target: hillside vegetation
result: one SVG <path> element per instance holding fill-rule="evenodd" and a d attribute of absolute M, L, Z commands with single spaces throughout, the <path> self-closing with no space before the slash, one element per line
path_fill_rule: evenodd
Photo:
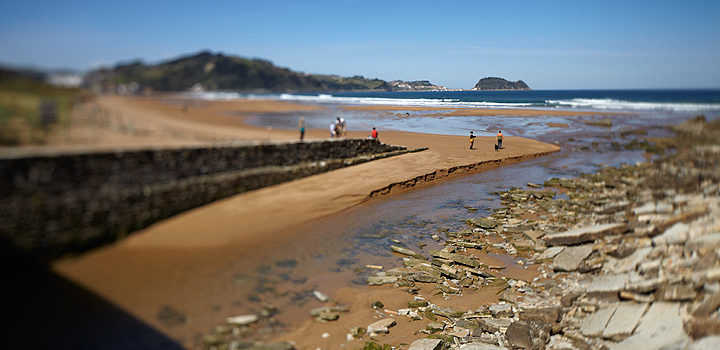
<path fill-rule="evenodd" d="M 109 91 L 121 84 L 128 86 L 132 85 L 131 90 L 146 89 L 161 91 L 184 91 L 194 87 L 206 90 L 267 91 L 327 91 L 350 90 L 391 90 L 390 86 L 386 81 L 378 79 L 368 79 L 361 76 L 345 77 L 330 75 L 307 74 L 276 66 L 267 60 L 251 59 L 202 52 L 195 55 L 183 57 L 154 65 L 148 65 L 141 62 L 135 62 L 92 72 L 85 77 L 88 85 L 97 89 Z"/>
<path fill-rule="evenodd" d="M 72 106 L 90 95 L 76 88 L 63 88 L 44 83 L 42 74 L 17 72 L 0 68 L 0 146 L 7 146 L 23 144 L 34 144 L 43 143 L 51 130 L 57 125 L 69 122 Z"/>

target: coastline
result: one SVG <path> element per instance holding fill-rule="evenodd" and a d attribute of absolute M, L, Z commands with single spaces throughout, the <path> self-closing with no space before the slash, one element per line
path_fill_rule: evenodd
<path fill-rule="evenodd" d="M 558 151 L 557 146 L 519 137 L 506 137 L 504 149 L 498 153 L 491 151 L 494 139 L 490 137 L 477 137 L 475 151 L 466 150 L 466 137 L 388 131 L 381 134 L 381 141 L 411 147 L 431 147 L 428 151 L 404 155 L 363 164 L 242 194 L 195 209 L 158 223 L 117 243 L 74 258 L 69 258 L 56 262 L 53 267 L 56 272 L 86 287 L 175 338 L 206 331 L 221 320 L 223 316 L 205 311 L 205 303 L 225 304 L 236 292 L 236 287 L 217 282 L 232 279 L 222 266 L 236 265 L 240 255 L 243 261 L 263 261 L 267 250 L 294 242 L 300 247 L 306 246 L 298 229 L 318 219 L 342 212 L 369 200 L 372 193 L 390 193 L 453 176 L 488 169 Z M 182 109 L 167 100 L 108 98 L 100 100 L 103 108 L 122 112 L 125 121 L 134 120 L 135 129 L 148 132 L 132 135 L 110 130 L 98 130 L 111 135 L 102 139 L 117 147 L 153 144 L 157 146 L 176 145 L 182 141 L 157 132 L 170 127 L 189 144 L 230 139 L 291 140 L 298 136 L 292 130 L 268 130 L 242 125 L 242 117 L 226 114 L 228 108 L 235 109 L 238 103 L 199 103 L 189 107 L 191 113 L 183 113 Z M 194 322 L 180 327 L 168 328 L 156 319 L 157 308 L 162 304 L 178 305 Z M 276 102 L 252 102 L 243 112 L 266 111 L 275 107 Z M 308 138 L 324 137 L 324 130 L 308 130 Z M 350 137 L 365 137 L 363 132 L 349 132 Z M 283 103 L 279 103 L 280 108 L 296 108 Z M 87 147 L 75 144 L 64 147 Z M 198 305 L 198 298 L 207 299 Z"/>
<path fill-rule="evenodd" d="M 189 348 L 205 348 L 213 341 L 221 341 L 226 333 L 212 333 L 213 327 L 224 324 L 226 317 L 250 313 L 267 312 L 274 323 L 266 329 L 265 323 L 240 328 L 247 332 L 275 330 L 256 339 L 267 340 L 292 340 L 300 350 L 320 344 L 338 346 L 348 341 L 344 336 L 350 327 L 364 326 L 377 319 L 377 311 L 366 306 L 373 301 L 381 299 L 386 306 L 380 313 L 391 316 L 407 306 L 408 293 L 396 288 L 356 286 L 356 271 L 315 265 L 312 271 L 302 264 L 303 259 L 314 259 L 342 237 L 334 237 L 333 226 L 346 224 L 347 216 L 357 214 L 357 210 L 377 202 L 371 193 L 401 195 L 406 190 L 429 182 L 438 183 L 449 177 L 495 168 L 557 151 L 557 146 L 519 137 L 506 137 L 502 160 L 494 156 L 492 137 L 477 137 L 475 151 L 466 150 L 466 137 L 389 131 L 382 131 L 380 140 L 413 148 L 431 146 L 430 150 L 367 163 L 243 194 L 186 212 L 135 233 L 124 240 L 81 256 L 57 261 L 53 266 L 54 271 L 85 287 Z M 163 146 L 252 139 L 267 141 L 294 140 L 297 136 L 293 130 L 272 130 L 244 125 L 243 113 L 229 113 L 238 103 L 233 101 L 221 105 L 204 101 L 189 105 L 189 113 L 172 97 L 132 100 L 113 96 L 101 101 L 108 111 L 121 111 L 125 121 L 134 120 L 136 134 L 112 127 L 94 131 L 110 137 L 94 139 L 111 140 L 114 148 L 141 144 Z M 501 248 L 492 248 L 473 257 L 483 264 L 497 268 L 493 273 L 503 278 L 529 283 L 542 273 L 541 264 L 521 266 Z M 496 303 L 505 287 L 501 284 L 489 284 L 459 299 L 431 298 L 433 304 L 443 308 L 471 309 Z M 323 291 L 336 303 L 350 306 L 352 311 L 341 315 L 340 321 L 317 323 L 307 316 L 311 309 L 328 305 L 306 294 L 314 290 Z M 389 335 L 361 339 L 396 344 L 407 344 L 417 338 L 427 323 L 402 319 Z M 256 299 L 260 289 L 266 295 L 282 296 L 302 294 L 300 305 L 276 304 L 262 312 L 255 305 L 268 299 Z M 261 101 L 238 108 L 248 114 L 267 113 L 277 103 L 288 112 L 293 105 L 275 101 Z M 375 263 L 387 269 L 397 265 L 398 254 L 387 255 L 364 251 Z M 163 309 L 180 313 L 185 321 L 170 325 L 159 316 Z M 307 130 L 307 138 L 324 138 L 325 130 Z M 421 296 L 436 293 L 435 289 L 418 285 Z M 80 142 L 57 147 L 101 147 Z M 533 251 L 517 249 L 518 256 L 525 257 Z M 364 132 L 349 132 L 351 137 L 365 137 Z M 430 243 L 430 249 L 442 248 L 444 243 Z M 506 244 L 505 239 L 494 238 L 494 244 Z M 314 230 L 317 225 L 329 226 L 323 230 Z M 321 335 L 326 332 L 332 333 L 328 339 Z M 231 329 L 222 325 L 217 331 Z M 279 306 L 284 312 L 271 311 Z M 437 231 L 443 236 L 452 232 Z M 161 133 L 169 127 L 173 132 Z"/>

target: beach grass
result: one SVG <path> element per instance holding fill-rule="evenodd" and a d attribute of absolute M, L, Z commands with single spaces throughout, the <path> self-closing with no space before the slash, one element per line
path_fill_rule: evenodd
<path fill-rule="evenodd" d="M 89 97 L 89 93 L 76 88 L 68 88 L 58 87 L 38 81 L 34 79 L 14 74 L 0 74 L 0 146 L 11 146 L 25 144 L 44 144 L 49 134 L 54 128 L 61 127 L 69 123 L 73 105 Z M 41 109 L 43 105 L 50 105 L 49 109 L 54 110 L 54 119 L 43 121 Z"/>

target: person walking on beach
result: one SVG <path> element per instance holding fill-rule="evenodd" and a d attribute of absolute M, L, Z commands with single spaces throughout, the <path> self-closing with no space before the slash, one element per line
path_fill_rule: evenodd
<path fill-rule="evenodd" d="M 305 130 L 305 122 L 304 117 L 300 117 L 299 124 L 298 123 L 299 130 L 299 134 L 300 140 L 301 142 L 304 138 Z"/>
<path fill-rule="evenodd" d="M 341 117 L 338 117 L 337 119 L 338 131 L 338 137 L 342 136 L 346 136 L 346 128 L 345 119 Z"/>
<path fill-rule="evenodd" d="M 335 123 L 335 136 L 336 138 L 340 138 L 342 136 L 341 131 L 341 127 L 339 121 L 338 121 L 336 122 Z"/>
<path fill-rule="evenodd" d="M 503 136 L 502 131 L 499 131 L 497 135 L 497 145 L 499 149 L 502 149 Z"/>
<path fill-rule="evenodd" d="M 375 127 L 373 127 L 371 133 L 371 138 L 374 139 L 378 139 L 378 132 Z"/>
<path fill-rule="evenodd" d="M 473 131 L 470 131 L 469 141 L 470 145 L 469 149 L 471 150 L 473 149 L 474 141 L 474 140 L 476 137 L 477 136 L 473 135 Z"/>
<path fill-rule="evenodd" d="M 336 125 L 335 121 L 331 121 L 330 126 L 330 138 L 335 138 L 336 134 L 337 125 Z"/>

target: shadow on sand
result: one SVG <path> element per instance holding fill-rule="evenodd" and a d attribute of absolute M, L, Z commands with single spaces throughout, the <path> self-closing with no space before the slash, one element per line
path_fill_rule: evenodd
<path fill-rule="evenodd" d="M 182 349 L 182 346 L 116 306 L 69 280 L 52 272 L 46 265 L 38 263 L 13 248 L 3 239 L 0 243 L 0 264 L 3 270 L 2 297 L 5 304 L 2 315 L 6 325 L 3 333 L 6 334 L 0 342 L 3 348 L 30 349 Z"/>

